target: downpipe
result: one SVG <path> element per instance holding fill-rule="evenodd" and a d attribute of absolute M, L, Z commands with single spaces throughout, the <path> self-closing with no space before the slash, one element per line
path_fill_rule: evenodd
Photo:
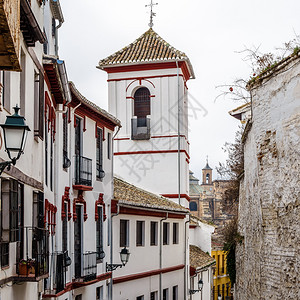
<path fill-rule="evenodd" d="M 187 284 L 188 278 L 187 273 L 188 275 L 187 264 L 187 249 L 188 245 L 187 234 L 187 223 L 191 223 L 190 222 L 191 215 L 189 213 L 188 218 L 188 219 L 189 220 L 185 221 L 185 230 L 184 239 L 185 243 L 184 252 L 184 266 L 185 264 L 184 271 L 184 300 L 188 299 L 187 298 L 187 291 L 188 293 Z"/>
<path fill-rule="evenodd" d="M 160 239 L 159 256 L 159 267 L 160 271 L 159 276 L 159 299 L 162 300 L 163 300 L 162 289 L 162 275 L 161 271 L 162 267 L 162 232 L 163 234 L 162 227 L 162 222 L 168 218 L 168 212 L 167 212 L 165 217 L 160 220 Z"/>

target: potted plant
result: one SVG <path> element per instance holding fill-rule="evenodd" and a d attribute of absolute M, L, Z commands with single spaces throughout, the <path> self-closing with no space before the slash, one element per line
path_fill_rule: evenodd
<path fill-rule="evenodd" d="M 18 265 L 19 275 L 24 275 L 35 274 L 35 260 L 33 259 L 26 259 L 28 260 L 22 259 L 19 263 Z"/>

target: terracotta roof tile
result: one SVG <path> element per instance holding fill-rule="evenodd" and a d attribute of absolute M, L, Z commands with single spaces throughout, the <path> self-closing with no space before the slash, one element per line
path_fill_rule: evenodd
<path fill-rule="evenodd" d="M 194 245 L 190 245 L 190 266 L 195 269 L 202 269 L 207 267 L 216 263 L 216 260 L 213 258 L 208 254 L 204 252 L 198 247 Z"/>
<path fill-rule="evenodd" d="M 148 30 L 136 40 L 132 43 L 111 55 L 106 58 L 99 61 L 98 68 L 103 68 L 109 66 L 124 64 L 136 63 L 145 62 L 159 62 L 169 60 L 186 60 L 193 74 L 192 66 L 186 54 L 178 50 L 173 47 L 163 39 L 151 28 Z M 194 74 L 191 75 L 194 77 Z"/>
<path fill-rule="evenodd" d="M 124 204 L 148 208 L 164 210 L 175 212 L 184 213 L 189 213 L 189 210 L 183 207 L 168 199 L 149 192 L 135 186 L 120 179 L 121 178 L 114 177 L 114 199 L 119 201 L 120 204 Z"/>
<path fill-rule="evenodd" d="M 94 111 L 98 113 L 109 120 L 115 124 L 119 126 L 121 126 L 121 122 L 115 117 L 109 113 L 105 110 L 101 108 L 94 103 L 85 98 L 76 88 L 74 83 L 70 81 L 69 84 L 71 92 L 77 97 L 79 101 L 80 101 L 89 107 Z"/>

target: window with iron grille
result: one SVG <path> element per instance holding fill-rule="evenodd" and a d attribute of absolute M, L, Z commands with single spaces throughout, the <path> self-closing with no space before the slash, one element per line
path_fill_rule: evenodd
<path fill-rule="evenodd" d="M 163 289 L 163 300 L 169 300 L 169 289 L 167 288 L 165 289 Z"/>
<path fill-rule="evenodd" d="M 105 299 L 103 297 L 103 286 L 99 286 L 101 287 L 97 287 L 96 290 L 96 300 L 101 300 Z"/>
<path fill-rule="evenodd" d="M 104 258 L 101 256 L 103 252 L 103 209 L 101 206 L 97 206 L 97 209 L 98 219 L 96 222 L 96 246 L 97 258 L 98 260 Z"/>
<path fill-rule="evenodd" d="M 150 110 L 150 93 L 148 89 L 146 88 L 140 88 L 135 92 L 134 97 L 134 115 L 137 116 L 137 127 L 146 127 L 147 125 L 147 115 L 150 115 L 151 111 Z"/>
<path fill-rule="evenodd" d="M 70 159 L 69 161 L 68 154 L 68 111 L 69 107 L 64 115 L 63 113 L 63 168 L 67 168 L 69 165 Z"/>
<path fill-rule="evenodd" d="M 158 222 L 155 222 L 151 221 L 150 226 L 150 245 L 152 246 L 156 246 L 158 242 Z"/>
<path fill-rule="evenodd" d="M 144 296 L 143 295 L 141 296 L 136 297 L 136 300 L 144 300 Z"/>
<path fill-rule="evenodd" d="M 62 250 L 63 252 L 68 251 L 68 218 L 66 214 L 62 222 Z M 68 210 L 68 204 L 66 203 L 64 203 L 64 211 L 67 212 Z"/>
<path fill-rule="evenodd" d="M 103 132 L 101 128 L 97 128 L 97 132 L 96 149 L 96 176 L 98 179 L 102 179 L 103 177 Z"/>
<path fill-rule="evenodd" d="M 52 156 L 54 156 L 53 149 L 54 140 L 53 139 L 53 135 L 51 132 L 51 136 L 50 151 L 50 190 L 53 191 L 53 161 L 54 157 Z"/>
<path fill-rule="evenodd" d="M 166 222 L 164 222 L 163 225 L 163 245 L 168 245 L 169 243 L 169 233 L 170 229 L 169 231 L 170 226 L 169 226 L 170 224 Z"/>
<path fill-rule="evenodd" d="M 179 242 L 179 223 L 173 223 L 173 244 L 178 244 Z"/>
<path fill-rule="evenodd" d="M 1 243 L 1 267 L 4 267 L 9 266 L 9 243 Z"/>
<path fill-rule="evenodd" d="M 143 221 L 137 221 L 136 224 L 136 246 L 144 246 L 145 232 L 145 222 Z"/>
<path fill-rule="evenodd" d="M 173 286 L 172 291 L 173 292 L 172 296 L 172 300 L 178 300 L 178 286 L 176 285 L 177 286 Z"/>
<path fill-rule="evenodd" d="M 40 138 L 41 139 L 43 139 L 44 121 L 44 77 L 42 73 L 34 71 L 34 135 Z"/>
<path fill-rule="evenodd" d="M 48 133 L 47 118 L 45 118 L 44 127 L 45 137 L 45 141 L 44 145 L 45 149 L 45 183 L 47 187 L 48 185 Z M 47 114 L 47 110 L 45 113 Z"/>
<path fill-rule="evenodd" d="M 128 247 L 129 245 L 129 220 L 120 220 L 120 247 Z"/>
<path fill-rule="evenodd" d="M 107 137 L 107 155 L 108 159 L 111 159 L 111 154 L 112 148 L 111 150 L 112 145 L 111 134 L 112 133 L 108 132 Z"/>
<path fill-rule="evenodd" d="M 155 292 L 151 292 L 150 295 L 150 300 L 157 300 L 158 298 L 158 291 L 153 291 Z"/>

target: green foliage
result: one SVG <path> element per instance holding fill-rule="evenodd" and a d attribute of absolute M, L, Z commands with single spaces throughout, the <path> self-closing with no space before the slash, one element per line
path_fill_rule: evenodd
<path fill-rule="evenodd" d="M 242 242 L 243 241 L 243 237 L 238 233 L 237 218 L 234 218 L 225 226 L 224 231 L 224 245 L 223 249 L 226 253 L 226 257 L 227 269 L 232 285 L 236 282 L 236 258 L 235 254 L 236 246 L 237 244 Z"/>

